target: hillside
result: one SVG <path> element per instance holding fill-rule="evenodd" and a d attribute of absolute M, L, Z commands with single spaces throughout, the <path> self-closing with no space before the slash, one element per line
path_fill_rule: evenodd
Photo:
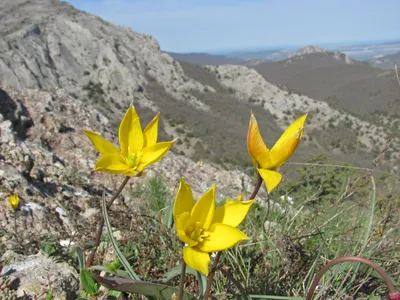
<path fill-rule="evenodd" d="M 371 64 L 376 67 L 386 69 L 393 69 L 397 63 L 398 66 L 400 63 L 400 52 L 398 53 L 397 53 L 380 57 L 376 58 L 374 58 L 368 61 Z"/>
<path fill-rule="evenodd" d="M 214 65 L 237 64 L 241 64 L 245 62 L 244 60 L 236 58 L 226 56 L 222 55 L 216 55 L 205 53 L 181 53 L 167 52 L 170 56 L 176 60 L 201 65 Z"/>
<path fill-rule="evenodd" d="M 230 52 L 224 53 L 224 55 L 230 57 L 244 60 L 248 62 L 254 61 L 252 62 L 258 61 L 278 61 L 286 58 L 294 51 L 291 49 L 271 49 L 271 50 L 249 51 L 240 51 Z"/>
<path fill-rule="evenodd" d="M 248 101 L 264 109 L 273 116 L 277 123 L 283 128 L 293 121 L 297 116 L 306 111 L 310 113 L 309 120 L 305 134 L 305 138 L 307 147 L 302 147 L 303 151 L 311 152 L 322 149 L 339 160 L 345 161 L 348 156 L 352 152 L 358 164 L 365 165 L 372 156 L 376 156 L 386 147 L 391 136 L 386 127 L 373 125 L 341 110 L 333 108 L 325 102 L 312 99 L 307 96 L 294 93 L 289 90 L 283 90 L 269 83 L 256 71 L 243 66 L 208 66 L 207 70 L 216 75 L 222 85 L 229 89 L 244 102 Z M 400 137 L 394 137 L 389 145 L 389 151 L 394 163 L 391 168 L 399 163 L 400 155 L 399 149 L 400 145 Z"/>
<path fill-rule="evenodd" d="M 3 86 L 18 88 L 31 88 L 50 89 L 56 87 L 64 88 L 73 96 L 88 100 L 98 105 L 104 111 L 108 110 L 117 111 L 119 106 L 125 106 L 133 101 L 157 111 L 154 101 L 144 98 L 142 91 L 150 79 L 155 80 L 177 99 L 188 101 L 188 96 L 193 106 L 202 105 L 186 93 L 191 90 L 202 90 L 206 87 L 185 77 L 181 68 L 170 56 L 160 51 L 157 41 L 149 35 L 138 34 L 127 28 L 115 26 L 89 14 L 76 10 L 69 4 L 55 0 L 39 0 L 34 2 L 19 0 L 10 2 L 2 2 L 0 9 L 0 32 L 2 36 L 0 44 L 0 59 L 1 79 Z"/>
<path fill-rule="evenodd" d="M 164 117 L 161 125 L 161 138 L 180 137 L 174 149 L 175 153 L 183 154 L 193 159 L 217 162 L 220 167 L 231 168 L 236 166 L 247 167 L 252 165 L 248 157 L 245 142 L 250 111 L 255 110 L 264 102 L 263 107 L 276 106 L 258 118 L 265 139 L 272 144 L 297 114 L 313 110 L 305 105 L 294 108 L 291 103 L 302 96 L 281 89 L 271 84 L 246 67 L 239 68 L 227 67 L 223 76 L 197 65 L 176 61 L 169 55 L 161 51 L 156 40 L 150 36 L 139 34 L 127 28 L 115 26 L 89 14 L 77 10 L 65 3 L 54 0 L 39 0 L 34 2 L 18 0 L 1 4 L 0 32 L 4 35 L 0 41 L 0 80 L 3 87 L 9 89 L 36 89 L 47 90 L 60 89 L 73 98 L 93 106 L 108 118 L 112 126 L 116 127 L 127 106 L 132 103 L 136 106 L 146 122 L 157 112 L 161 111 Z M 365 134 L 371 135 L 371 143 L 363 140 L 364 150 L 352 145 L 359 133 L 355 124 L 346 136 L 328 135 L 310 118 L 309 122 L 313 137 L 321 136 L 317 143 L 305 141 L 295 159 L 301 156 L 320 152 L 337 157 L 345 161 L 349 152 L 355 151 L 355 163 L 365 166 L 383 149 L 388 136 L 386 130 L 365 129 Z M 340 54 L 332 58 L 329 53 L 317 53 L 291 57 L 283 63 L 271 64 L 278 69 L 297 69 L 302 72 L 308 68 L 311 78 L 302 73 L 301 80 L 312 81 L 312 71 L 349 66 Z M 338 114 L 345 116 L 340 110 L 331 109 L 331 130 L 341 123 L 335 118 Z M 324 89 L 328 84 L 317 83 L 310 85 L 315 89 Z M 236 81 L 228 85 L 225 79 L 235 77 L 241 78 L 242 82 Z M 307 61 L 313 61 L 316 67 L 308 67 Z M 309 98 L 309 102 L 315 101 L 317 107 L 324 104 Z M 287 107 L 277 103 L 277 99 L 287 103 Z M 261 96 L 258 91 L 262 91 L 262 100 L 254 101 Z M 369 66 L 354 64 L 361 69 Z M 397 159 L 396 150 L 392 158 Z M 379 147 L 371 147 L 375 142 Z M 362 123 L 365 128 L 370 125 Z"/>
<path fill-rule="evenodd" d="M 364 63 L 348 60 L 345 54 L 324 52 L 326 53 L 317 53 L 298 55 L 276 63 L 265 63 L 256 65 L 254 69 L 258 72 L 268 81 L 274 84 L 285 86 L 293 92 L 302 93 L 314 99 L 326 102 L 336 107 L 344 109 L 354 114 L 365 116 L 377 111 L 385 111 L 392 114 L 397 114 L 398 112 L 399 87 L 393 70 L 389 71 L 385 71 L 370 66 Z"/>

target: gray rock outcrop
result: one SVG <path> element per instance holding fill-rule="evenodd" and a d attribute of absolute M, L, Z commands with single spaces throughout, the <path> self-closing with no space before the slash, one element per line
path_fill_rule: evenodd
<path fill-rule="evenodd" d="M 112 111 L 133 101 L 156 110 L 156 104 L 143 93 L 143 88 L 149 80 L 154 80 L 176 99 L 190 101 L 196 108 L 207 109 L 205 105 L 188 92 L 194 90 L 200 91 L 213 89 L 185 76 L 179 64 L 167 54 L 161 52 L 158 42 L 151 35 L 139 34 L 128 28 L 116 26 L 106 22 L 95 16 L 77 10 L 67 3 L 54 0 L 29 1 L 17 0 L 15 1 L 3 1 L 0 5 L 0 86 L 19 89 L 26 88 L 52 89 L 56 87 L 63 88 L 76 97 L 109 107 Z"/>
<path fill-rule="evenodd" d="M 40 253 L 35 255 L 25 256 L 19 255 L 11 251 L 7 251 L 0 259 L 11 262 L 0 271 L 0 276 L 6 277 L 12 279 L 8 290 L 13 290 L 13 295 L 20 298 L 27 297 L 36 297 L 45 298 L 46 293 L 52 292 L 54 299 L 65 299 L 70 300 L 77 299 L 79 287 L 79 276 L 75 269 L 64 262 L 57 262 L 53 259 Z"/>

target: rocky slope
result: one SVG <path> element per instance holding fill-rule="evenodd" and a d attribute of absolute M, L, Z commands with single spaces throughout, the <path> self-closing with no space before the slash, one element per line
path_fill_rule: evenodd
<path fill-rule="evenodd" d="M 285 65 L 295 62 L 299 60 L 308 60 L 312 56 L 314 60 L 317 56 L 320 60 L 321 58 L 326 61 L 333 60 L 333 64 L 336 60 L 338 62 L 342 62 L 346 64 L 351 64 L 353 63 L 349 57 L 345 54 L 340 52 L 329 52 L 316 45 L 312 46 L 306 46 L 291 54 L 290 54 L 288 58 L 284 60 Z"/>
<path fill-rule="evenodd" d="M 316 100 L 328 102 L 330 104 L 362 117 L 366 117 L 378 111 L 386 112 L 389 114 L 398 114 L 398 110 L 399 86 L 394 71 L 384 70 L 372 67 L 366 63 L 349 60 L 346 54 L 338 53 L 322 52 L 297 55 L 280 62 L 274 63 L 269 62 L 256 65 L 254 69 L 264 77 L 269 82 L 276 85 L 283 85 L 294 92 L 299 93 L 303 93 Z"/>
<path fill-rule="evenodd" d="M 0 154 L 0 239 L 0 252 L 10 249 L 27 254 L 36 254 L 39 248 L 46 242 L 51 241 L 59 245 L 90 243 L 93 237 L 94 227 L 100 211 L 101 192 L 105 189 L 107 197 L 111 196 L 123 177 L 104 173 L 92 172 L 98 154 L 85 135 L 81 133 L 81 129 L 90 129 L 115 142 L 115 132 L 111 129 L 109 120 L 102 113 L 83 102 L 70 97 L 61 88 L 51 92 L 35 90 L 16 91 L 9 89 L 0 89 Z M 114 224 L 124 219 L 129 220 L 138 209 L 141 199 L 132 192 L 136 187 L 141 186 L 151 177 L 162 175 L 172 197 L 168 201 L 172 202 L 181 176 L 190 184 L 196 197 L 216 183 L 218 200 L 235 197 L 242 191 L 249 195 L 252 189 L 252 178 L 238 171 L 220 171 L 206 163 L 197 164 L 186 157 L 174 155 L 171 151 L 165 158 L 150 168 L 146 176 L 139 179 L 131 179 L 131 185 L 126 188 L 110 213 Z M 39 287 L 37 291 L 26 287 L 35 279 L 19 273 L 13 275 L 25 282 L 16 292 L 18 296 L 23 296 L 23 288 L 30 295 L 40 295 L 39 290 L 46 287 L 47 281 L 35 282 Z M 55 296 L 76 295 L 77 281 L 77 274 L 68 269 L 65 280 L 72 284 L 69 289 L 61 287 Z M 10 193 L 19 194 L 21 201 L 14 228 L 14 215 L 7 201 Z M 39 258 L 46 261 L 46 257 L 29 256 L 27 260 L 36 262 Z M 60 285 L 66 284 L 61 274 L 58 281 Z M 9 268 L 5 268 L 2 274 L 4 276 Z M 0 293 L 0 298 L 6 295 Z"/>
<path fill-rule="evenodd" d="M 95 108 L 109 119 L 110 125 L 115 129 L 128 104 L 134 103 L 147 121 L 159 110 L 165 115 L 161 125 L 161 136 L 165 138 L 180 137 L 174 151 L 198 160 L 213 161 L 224 167 L 240 166 L 248 167 L 251 163 L 247 156 L 245 141 L 250 111 L 258 105 L 256 99 L 276 109 L 269 109 L 278 119 L 267 113 L 259 122 L 266 139 L 272 142 L 278 138 L 290 117 L 283 121 L 279 118 L 285 109 L 286 114 L 309 111 L 307 105 L 296 107 L 277 105 L 282 101 L 292 103 L 291 97 L 303 98 L 289 91 L 285 93 L 261 79 L 257 74 L 246 71 L 238 76 L 244 81 L 232 80 L 230 84 L 226 82 L 235 71 L 225 79 L 194 65 L 176 61 L 167 54 L 160 51 L 157 41 L 149 35 L 138 34 L 130 29 L 108 23 L 95 16 L 77 10 L 68 4 L 55 0 L 17 1 L 0 2 L 0 77 L 1 87 L 22 90 L 32 88 L 50 91 L 62 89 L 65 94 Z M 345 151 L 349 147 L 355 149 L 359 146 L 350 145 L 363 131 L 339 137 L 320 131 L 314 134 L 322 137 L 298 154 L 307 154 L 322 152 L 327 153 Z M 317 65 L 322 62 L 347 65 L 345 61 L 326 59 L 327 53 L 315 53 L 315 48 L 302 51 L 309 53 L 290 58 L 292 67 L 307 62 L 300 57 L 322 56 Z M 384 132 L 372 137 L 370 142 L 362 141 L 369 150 L 372 142 L 378 144 L 378 152 L 388 135 Z M 321 117 L 321 122 L 327 118 L 332 131 L 339 122 L 336 118 L 337 112 L 329 117 Z M 367 166 L 376 153 L 356 161 L 362 165 Z M 325 110 L 323 103 L 316 105 L 321 110 Z M 249 70 L 245 68 L 234 68 L 231 70 Z M 368 134 L 378 133 L 370 129 Z M 243 92 L 247 100 L 243 101 Z M 343 155 L 340 160 L 347 160 Z"/>
<path fill-rule="evenodd" d="M 326 51 L 317 45 L 313 45 L 315 46 L 307 46 L 300 49 L 294 53 L 289 55 L 289 58 L 296 56 L 300 56 L 305 55 L 317 53 L 326 53 Z"/>
<path fill-rule="evenodd" d="M 207 110 L 206 106 L 196 100 L 188 91 L 193 90 L 202 91 L 207 87 L 186 77 L 178 63 L 167 54 L 161 52 L 157 41 L 152 36 L 136 33 L 127 27 L 119 27 L 106 22 L 95 16 L 77 10 L 67 3 L 54 0 L 46 0 L 30 1 L 19 0 L 15 1 L 5 1 L 0 4 L 0 80 L 4 87 L 49 89 L 57 87 L 64 88 L 69 94 L 81 99 L 88 98 L 107 108 L 115 109 L 115 106 L 123 106 L 133 101 L 157 111 L 157 106 L 152 99 L 145 98 L 142 91 L 150 78 L 164 87 L 168 93 L 179 99 L 189 101 L 197 108 Z M 95 87 L 90 86 L 91 81 Z"/>
<path fill-rule="evenodd" d="M 170 56 L 176 60 L 201 65 L 216 65 L 235 64 L 239 65 L 244 63 L 245 60 L 233 58 L 228 57 L 228 56 L 212 54 L 204 53 L 181 53 L 167 52 Z"/>
<path fill-rule="evenodd" d="M 314 143 L 324 145 L 331 144 L 332 148 L 344 152 L 347 150 L 358 148 L 370 153 L 377 153 L 386 149 L 392 154 L 391 158 L 394 162 L 400 160 L 400 140 L 397 136 L 392 138 L 387 129 L 381 126 L 373 125 L 352 115 L 331 107 L 325 102 L 313 100 L 307 96 L 294 93 L 280 88 L 267 82 L 262 76 L 253 69 L 248 68 L 244 66 L 207 66 L 206 70 L 216 75 L 220 83 L 226 87 L 235 91 L 236 95 L 245 102 L 253 102 L 272 114 L 277 122 L 283 130 L 301 114 L 307 112 L 311 113 L 305 134 L 306 139 L 310 147 Z M 347 138 L 334 134 L 335 131 L 347 132 Z M 257 109 L 256 114 L 261 114 Z M 339 147 L 334 147 L 337 142 Z M 391 138 L 391 144 L 387 143 Z M 333 139 L 328 142 L 329 137 Z"/>
<path fill-rule="evenodd" d="M 46 0 L 30 1 L 19 0 L 0 3 L 0 82 L 3 87 L 15 89 L 35 88 L 43 90 L 62 89 L 73 98 L 92 105 L 106 116 L 115 128 L 129 103 L 134 103 L 147 119 L 157 111 L 163 111 L 165 115 L 164 121 L 160 124 L 162 136 L 180 137 L 180 141 L 176 146 L 177 153 L 188 155 L 196 160 L 210 158 L 215 162 L 217 157 L 225 165 L 228 158 L 242 152 L 240 162 L 251 162 L 247 159 L 244 141 L 250 110 L 249 105 L 243 105 L 227 114 L 227 107 L 234 101 L 239 102 L 218 84 L 212 85 L 195 74 L 194 76 L 186 74 L 181 65 L 167 54 L 160 51 L 157 41 L 149 35 L 138 34 L 130 29 L 113 25 L 104 21 L 97 17 L 77 10 L 68 4 L 54 0 Z M 225 143 L 220 142 L 223 136 L 227 136 Z M 273 121 L 269 127 L 276 127 Z M 221 152 L 226 157 L 221 160 Z"/>

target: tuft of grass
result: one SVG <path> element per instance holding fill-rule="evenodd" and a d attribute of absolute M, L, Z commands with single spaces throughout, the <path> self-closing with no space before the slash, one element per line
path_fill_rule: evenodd
<path fill-rule="evenodd" d="M 144 184 L 134 187 L 132 191 L 132 197 L 138 198 L 142 200 L 141 203 L 144 200 L 145 205 L 154 213 L 158 212 L 166 206 L 168 202 L 171 198 L 165 178 L 158 174 L 155 176 L 151 177 L 146 180 Z"/>
<path fill-rule="evenodd" d="M 240 227 L 250 239 L 223 253 L 214 283 L 213 290 L 216 296 L 225 295 L 229 298 L 240 298 L 244 292 L 256 299 L 300 299 L 306 294 L 316 273 L 329 261 L 342 255 L 358 255 L 372 260 L 383 267 L 398 281 L 400 256 L 398 249 L 400 238 L 399 222 L 400 208 L 399 189 L 396 177 L 376 171 L 366 171 L 353 166 L 333 166 L 334 162 L 323 156 L 314 156 L 307 159 L 308 163 L 298 168 L 293 176 L 294 180 L 286 180 L 264 200 L 259 198 Z M 117 227 L 121 237 L 117 242 L 135 272 L 144 280 L 161 281 L 164 275 L 180 265 L 183 244 L 179 241 L 169 222 L 165 222 L 165 215 L 170 213 L 173 197 L 169 192 L 166 179 L 160 175 L 154 175 L 132 189 L 131 193 L 138 201 L 137 210 L 129 213 L 130 217 L 124 224 L 115 221 L 123 214 L 118 211 L 111 223 Z M 387 295 L 386 287 L 377 274 L 362 266 L 346 263 L 333 267 L 322 279 L 316 297 L 333 299 L 379 297 Z M 188 275 L 185 282 L 185 290 L 198 295 L 199 287 L 195 277 Z M 169 284 L 178 285 L 180 278 L 175 278 Z"/>
<path fill-rule="evenodd" d="M 345 255 L 357 255 L 371 259 L 383 267 L 391 274 L 399 274 L 400 255 L 396 249 L 400 240 L 399 216 L 400 212 L 400 199 L 393 197 L 394 190 L 398 192 L 395 178 L 365 176 L 365 172 L 351 167 L 334 168 L 325 166 L 319 166 L 318 161 L 314 156 L 315 165 L 297 169 L 296 180 L 283 183 L 279 188 L 269 195 L 269 199 L 263 199 L 255 204 L 242 227 L 249 237 L 250 241 L 230 250 L 222 256 L 222 263 L 215 282 L 215 290 L 237 296 L 243 290 L 257 298 L 280 299 L 292 299 L 305 295 L 315 275 L 323 265 L 334 258 Z M 386 286 L 378 276 L 366 267 L 346 263 L 335 267 L 322 278 L 318 295 L 322 298 L 343 299 L 344 297 L 363 298 L 372 295 L 380 297 L 387 294 Z M 281 199 L 281 195 L 293 197 L 294 204 Z"/>

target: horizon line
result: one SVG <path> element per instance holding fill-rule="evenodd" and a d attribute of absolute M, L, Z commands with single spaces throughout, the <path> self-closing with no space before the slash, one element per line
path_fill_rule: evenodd
<path fill-rule="evenodd" d="M 272 50 L 293 49 L 297 49 L 309 46 L 318 46 L 322 48 L 328 47 L 341 46 L 360 46 L 364 44 L 382 44 L 396 42 L 400 42 L 400 37 L 398 38 L 387 39 L 379 40 L 364 40 L 345 42 L 331 42 L 313 43 L 309 43 L 293 45 L 287 44 L 283 45 L 265 46 L 259 46 L 247 48 L 237 48 L 215 49 L 196 50 L 181 52 L 166 50 L 161 48 L 161 51 L 179 54 L 228 54 L 248 52 L 255 52 L 253 53 L 264 51 Z"/>

